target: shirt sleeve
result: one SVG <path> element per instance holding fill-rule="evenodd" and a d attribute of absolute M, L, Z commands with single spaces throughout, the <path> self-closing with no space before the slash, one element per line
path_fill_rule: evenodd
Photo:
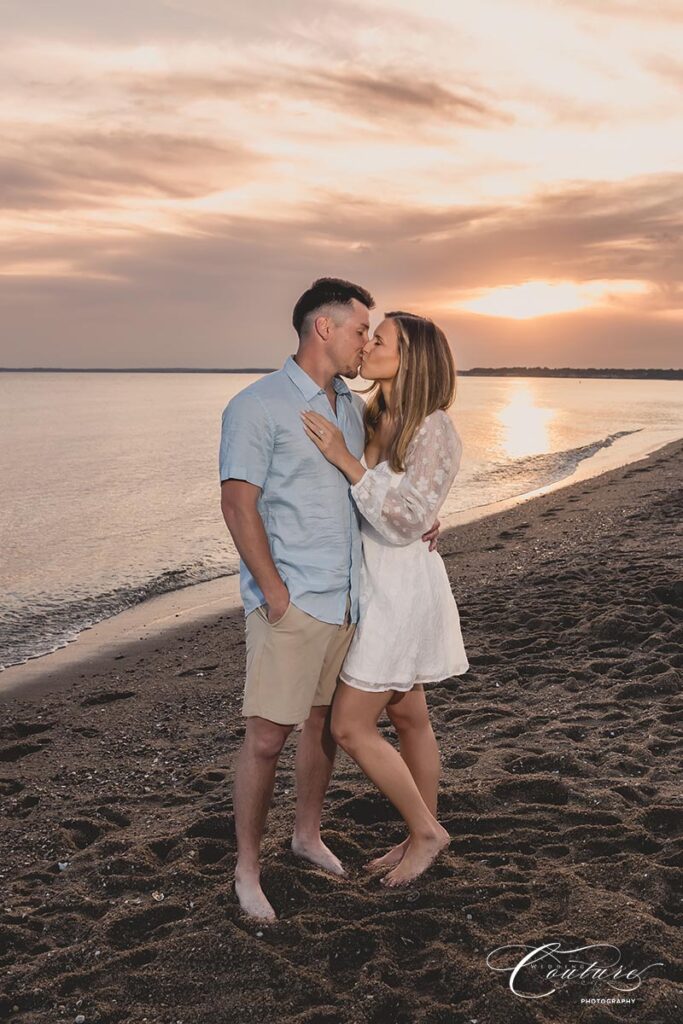
<path fill-rule="evenodd" d="M 219 455 L 220 482 L 230 479 L 243 480 L 263 488 L 272 457 L 275 433 L 274 425 L 264 405 L 256 396 L 243 392 L 233 397 L 223 411 Z"/>
<path fill-rule="evenodd" d="M 405 473 L 396 484 L 384 465 L 368 469 L 360 480 L 350 488 L 351 493 L 361 515 L 390 542 L 397 545 L 406 545 L 420 538 L 431 526 L 450 489 L 459 469 L 462 451 L 462 442 L 449 417 L 443 410 L 438 410 L 427 418 L 411 440 L 405 459 Z"/>

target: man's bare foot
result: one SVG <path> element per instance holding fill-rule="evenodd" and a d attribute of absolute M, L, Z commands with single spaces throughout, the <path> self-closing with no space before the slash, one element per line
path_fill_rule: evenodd
<path fill-rule="evenodd" d="M 387 853 L 370 861 L 364 865 L 365 870 L 369 871 L 373 871 L 391 868 L 396 866 L 402 859 L 406 851 L 410 841 L 410 836 L 408 838 L 390 849 Z"/>
<path fill-rule="evenodd" d="M 335 875 L 346 875 L 345 869 L 339 860 L 320 838 L 316 840 L 304 840 L 293 836 L 291 843 L 291 848 L 294 854 Z"/>
<path fill-rule="evenodd" d="M 410 845 L 397 867 L 382 878 L 380 882 L 388 887 L 393 887 L 405 884 L 422 874 L 434 861 L 439 854 L 448 847 L 450 840 L 449 834 L 443 827 L 439 826 L 439 831 L 434 833 L 431 837 L 411 837 Z"/>
<path fill-rule="evenodd" d="M 235 891 L 242 910 L 248 916 L 259 920 L 270 921 L 276 920 L 277 916 L 272 906 L 266 897 L 261 887 L 258 875 L 238 875 L 236 871 L 234 883 Z"/>

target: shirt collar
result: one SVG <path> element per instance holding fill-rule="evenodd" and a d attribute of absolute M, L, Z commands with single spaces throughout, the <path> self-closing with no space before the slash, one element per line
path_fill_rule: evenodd
<path fill-rule="evenodd" d="M 317 384 L 298 364 L 290 354 L 285 361 L 283 368 L 293 382 L 299 388 L 307 402 L 314 396 L 319 393 L 325 394 L 324 389 Z M 339 376 L 335 376 L 332 381 L 333 387 L 337 394 L 350 397 L 351 393 L 349 388 Z"/>
<path fill-rule="evenodd" d="M 332 381 L 335 391 L 340 395 L 351 397 L 351 391 L 345 383 L 339 376 L 335 376 Z"/>

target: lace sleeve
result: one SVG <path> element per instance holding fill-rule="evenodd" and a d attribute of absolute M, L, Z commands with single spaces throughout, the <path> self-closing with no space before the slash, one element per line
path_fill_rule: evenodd
<path fill-rule="evenodd" d="M 446 412 L 439 410 L 427 417 L 410 442 L 405 461 L 405 473 L 397 483 L 393 483 L 391 475 L 385 472 L 375 472 L 379 468 L 368 469 L 360 480 L 351 487 L 351 493 L 359 511 L 387 540 L 398 545 L 406 545 L 420 538 L 431 526 L 448 493 L 459 468 L 462 450 L 461 440 Z"/>

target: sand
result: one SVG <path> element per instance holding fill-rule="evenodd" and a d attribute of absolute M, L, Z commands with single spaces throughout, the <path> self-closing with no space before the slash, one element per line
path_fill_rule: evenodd
<path fill-rule="evenodd" d="M 231 890 L 235 843 L 230 794 L 234 757 L 244 730 L 240 714 L 244 661 L 243 614 L 218 613 L 135 647 L 53 673 L 48 685 L 3 695 L 0 704 L 0 1016 L 16 1022 L 85 1022 L 381 1024 L 425 1024 L 631 1021 L 666 1024 L 683 1021 L 681 911 L 680 683 L 683 660 L 683 577 L 680 545 L 683 441 L 679 440 L 628 466 L 585 480 L 443 534 L 439 545 L 452 581 L 471 667 L 468 674 L 428 688 L 428 700 L 444 760 L 439 815 L 453 837 L 449 852 L 409 888 L 388 892 L 362 869 L 364 862 L 404 836 L 401 821 L 345 754 L 339 753 L 324 815 L 324 838 L 349 869 L 340 879 L 296 859 L 288 849 L 294 813 L 294 732 L 283 753 L 264 846 L 264 887 L 280 917 L 265 926 L 242 917 Z M 564 950 L 605 942 L 619 948 L 624 970 L 650 968 L 634 992 L 617 992 L 605 982 L 545 979 L 545 968 L 525 971 L 517 986 L 527 996 L 556 990 L 535 1000 L 511 992 L 509 972 L 493 970 L 486 957 L 503 944 L 533 947 L 554 941 Z M 633 1004 L 580 1003 L 613 997 L 635 999 Z M 494 965 L 511 965 L 520 955 L 494 958 Z"/>

